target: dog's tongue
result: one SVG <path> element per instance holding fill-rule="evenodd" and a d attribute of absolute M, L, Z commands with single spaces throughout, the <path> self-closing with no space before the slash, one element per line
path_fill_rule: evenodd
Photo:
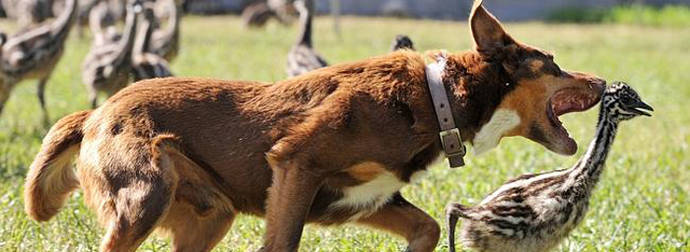
<path fill-rule="evenodd" d="M 557 132 L 555 141 L 552 145 L 551 149 L 559 154 L 570 155 L 575 154 L 577 150 L 577 144 L 564 127 L 558 117 L 567 113 L 584 111 L 596 105 L 600 99 L 601 93 L 603 86 L 588 86 L 590 87 L 578 88 L 567 88 L 559 90 L 551 97 L 550 102 L 551 102 L 550 115 L 553 124 Z"/>
<path fill-rule="evenodd" d="M 584 92 L 580 90 L 576 89 L 565 89 L 556 93 L 552 98 L 552 107 L 555 115 L 559 116 L 567 113 L 583 111 L 588 109 L 594 105 L 598 99 L 598 97 L 590 92 Z"/>

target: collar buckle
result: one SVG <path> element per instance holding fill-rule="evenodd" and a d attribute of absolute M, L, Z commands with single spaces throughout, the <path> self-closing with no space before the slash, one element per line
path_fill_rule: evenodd
<path fill-rule="evenodd" d="M 445 155 L 448 159 L 451 167 L 459 167 L 465 165 L 463 157 L 464 157 L 466 153 L 466 149 L 462 141 L 460 133 L 458 128 L 453 128 L 453 129 L 441 131 L 440 136 L 441 142 Z"/>

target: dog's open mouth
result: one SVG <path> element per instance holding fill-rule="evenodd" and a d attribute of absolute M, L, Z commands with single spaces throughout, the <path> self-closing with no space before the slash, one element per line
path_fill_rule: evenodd
<path fill-rule="evenodd" d="M 556 135 L 555 135 L 558 147 L 555 151 L 564 154 L 574 154 L 577 150 L 577 145 L 574 139 L 569 134 L 558 117 L 567 113 L 584 111 L 592 107 L 597 104 L 601 97 L 601 91 L 603 87 L 593 85 L 587 88 L 566 88 L 558 91 L 549 99 L 549 103 L 547 107 L 547 116 L 555 130 Z"/>

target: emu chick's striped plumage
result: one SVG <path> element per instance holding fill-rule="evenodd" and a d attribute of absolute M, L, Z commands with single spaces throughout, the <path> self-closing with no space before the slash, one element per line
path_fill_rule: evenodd
<path fill-rule="evenodd" d="M 126 8 L 127 10 L 125 25 L 123 31 L 122 38 L 116 41 L 112 41 L 101 45 L 93 44 L 82 66 L 82 80 L 88 89 L 92 107 L 97 107 L 98 92 L 105 92 L 110 96 L 126 86 L 129 82 L 129 76 L 131 69 L 131 62 L 132 48 L 134 43 L 136 27 L 138 22 L 138 13 L 141 12 L 142 4 L 140 0 L 129 0 Z"/>
<path fill-rule="evenodd" d="M 155 10 L 156 15 L 167 16 L 167 25 L 163 28 L 155 29 L 151 35 L 149 43 L 149 51 L 163 58 L 168 62 L 173 62 L 171 61 L 177 57 L 179 51 L 180 35 L 180 24 L 182 12 L 181 6 L 178 6 L 176 0 L 167 0 L 162 2 L 162 7 Z"/>
<path fill-rule="evenodd" d="M 135 81 L 153 78 L 164 77 L 169 77 L 173 75 L 171 71 L 168 63 L 163 57 L 151 52 L 150 43 L 153 34 L 155 18 L 153 10 L 150 6 L 145 6 L 143 11 L 140 25 L 137 30 L 136 41 L 132 51 L 132 72 Z"/>
<path fill-rule="evenodd" d="M 110 43 L 116 43 L 121 37 L 123 35 L 118 33 L 115 26 L 116 20 L 114 13 L 110 10 L 107 1 L 99 1 L 90 10 L 88 19 L 90 29 L 94 37 L 93 44 L 95 46 L 99 46 Z"/>
<path fill-rule="evenodd" d="M 47 115 L 45 105 L 44 92 L 47 82 L 63 54 L 65 43 L 71 29 L 72 25 L 76 19 L 77 7 L 76 0 L 67 0 L 65 10 L 54 20 L 40 25 L 25 29 L 8 38 L 5 34 L 0 36 L 0 113 L 4 104 L 9 97 L 11 90 L 18 82 L 28 79 L 39 79 L 37 95 L 46 120 L 47 122 Z"/>
<path fill-rule="evenodd" d="M 584 156 L 572 168 L 537 174 L 527 174 L 509 181 L 487 197 L 477 206 L 469 207 L 456 203 L 451 203 L 447 208 L 449 231 L 449 243 L 450 251 L 454 251 L 454 230 L 458 218 L 463 218 L 462 241 L 465 246 L 480 251 L 547 251 L 553 248 L 581 222 L 588 208 L 589 199 L 603 169 L 606 158 L 614 139 L 618 125 L 622 121 L 641 115 L 651 116 L 646 112 L 639 109 L 652 110 L 650 106 L 641 101 L 636 92 L 625 83 L 618 82 L 606 88 L 602 97 L 599 117 L 595 136 Z"/>
<path fill-rule="evenodd" d="M 286 69 L 288 76 L 293 77 L 323 67 L 328 66 L 328 63 L 313 49 L 311 36 L 312 32 L 312 18 L 314 7 L 313 0 L 297 0 L 294 3 L 296 9 L 298 9 L 301 28 L 300 35 L 297 42 L 288 54 L 287 69 Z"/>

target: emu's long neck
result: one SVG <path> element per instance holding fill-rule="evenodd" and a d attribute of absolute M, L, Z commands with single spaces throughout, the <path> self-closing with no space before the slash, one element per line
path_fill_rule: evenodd
<path fill-rule="evenodd" d="M 173 39 L 177 40 L 179 36 L 179 29 L 181 17 L 181 7 L 176 4 L 175 0 L 170 0 L 169 6 L 170 10 L 169 22 L 167 28 L 166 34 L 168 34 L 169 38 L 169 39 Z"/>
<path fill-rule="evenodd" d="M 153 26 L 152 21 L 147 18 L 144 18 L 140 25 L 139 29 L 136 36 L 136 41 L 133 49 L 134 53 L 141 54 L 148 52 L 152 33 L 153 33 Z"/>
<path fill-rule="evenodd" d="M 98 4 L 90 4 L 96 6 L 92 7 L 88 15 L 89 26 L 91 30 L 94 34 L 101 35 L 104 33 L 104 28 L 108 25 L 112 24 L 106 24 L 106 19 L 110 15 L 106 1 L 92 1 Z"/>
<path fill-rule="evenodd" d="M 139 15 L 128 9 L 127 13 L 125 26 L 123 31 L 123 35 L 119 42 L 118 47 L 118 52 L 120 53 L 119 58 L 123 59 L 127 59 L 131 54 L 132 48 L 134 43 L 136 27 L 137 27 Z"/>
<path fill-rule="evenodd" d="M 304 0 L 305 9 L 301 10 L 299 20 L 302 25 L 298 42 L 298 44 L 305 45 L 311 48 L 312 44 L 312 24 L 314 5 L 313 0 Z"/>
<path fill-rule="evenodd" d="M 571 170 L 571 178 L 575 184 L 584 186 L 588 189 L 593 188 L 596 184 L 603 169 L 608 153 L 616 135 L 618 125 L 619 121 L 608 118 L 607 114 L 604 110 L 604 106 L 602 104 L 599 116 L 595 137 L 590 144 L 586 153 Z"/>
<path fill-rule="evenodd" d="M 76 19 L 77 15 L 77 5 L 76 0 L 68 0 L 66 2 L 65 9 L 57 19 L 52 24 L 52 33 L 57 37 L 63 39 L 67 37 L 72 26 Z"/>

